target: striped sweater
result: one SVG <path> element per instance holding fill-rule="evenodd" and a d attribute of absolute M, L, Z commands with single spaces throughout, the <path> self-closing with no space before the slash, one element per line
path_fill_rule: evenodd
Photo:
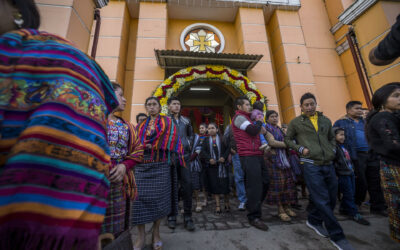
<path fill-rule="evenodd" d="M 109 112 L 115 108 L 117 103 L 110 81 L 101 68 L 91 59 L 64 39 L 51 34 L 30 29 L 25 29 L 6 33 L 0 37 L 0 249 L 96 249 L 97 238 L 105 213 L 109 183 L 106 176 L 109 170 L 110 159 L 106 133 L 106 120 Z"/>

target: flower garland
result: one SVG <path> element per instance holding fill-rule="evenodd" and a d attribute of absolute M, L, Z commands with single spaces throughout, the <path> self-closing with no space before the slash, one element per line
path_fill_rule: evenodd
<path fill-rule="evenodd" d="M 237 71 L 224 66 L 214 65 L 199 65 L 201 66 L 188 67 L 177 72 L 166 79 L 159 86 L 152 94 L 159 99 L 162 106 L 162 114 L 168 114 L 167 100 L 172 96 L 184 89 L 186 84 L 194 80 L 208 79 L 221 80 L 238 90 L 241 94 L 245 95 L 250 99 L 251 103 L 258 101 L 265 103 L 266 100 L 261 93 L 256 87 L 248 78 Z"/>

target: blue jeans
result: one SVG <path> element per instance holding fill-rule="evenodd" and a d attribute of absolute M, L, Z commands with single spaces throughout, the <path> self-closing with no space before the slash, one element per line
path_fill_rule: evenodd
<path fill-rule="evenodd" d="M 358 212 L 357 206 L 355 204 L 355 197 L 354 199 L 355 191 L 355 177 L 353 173 L 352 175 L 344 176 L 338 176 L 338 178 L 339 192 L 343 194 L 342 200 L 340 206 L 340 210 L 351 216 L 355 216 Z"/>
<path fill-rule="evenodd" d="M 244 180 L 244 174 L 243 170 L 241 166 L 240 159 L 238 154 L 234 154 L 236 155 L 232 155 L 232 162 L 234 170 L 234 177 L 236 186 L 236 190 L 239 202 L 242 203 L 246 203 L 247 201 L 245 189 Z"/>
<path fill-rule="evenodd" d="M 304 177 L 310 196 L 309 204 L 307 208 L 308 214 L 308 221 L 314 225 L 322 225 L 323 221 L 331 239 L 331 240 L 336 241 L 345 238 L 343 231 L 334 214 L 334 210 L 336 203 L 338 184 L 334 167 L 333 165 L 318 166 L 308 163 L 304 163 Z"/>

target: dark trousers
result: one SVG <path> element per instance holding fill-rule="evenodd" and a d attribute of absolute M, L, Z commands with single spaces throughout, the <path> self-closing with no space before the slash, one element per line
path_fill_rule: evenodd
<path fill-rule="evenodd" d="M 340 210 L 350 216 L 354 216 L 358 213 L 358 209 L 355 203 L 354 197 L 355 191 L 355 177 L 353 173 L 352 175 L 340 176 L 338 176 L 338 181 L 339 191 L 342 195 L 342 200 L 340 206 Z"/>
<path fill-rule="evenodd" d="M 355 203 L 360 206 L 365 200 L 367 192 L 368 190 L 370 198 L 371 210 L 380 211 L 385 209 L 385 202 L 383 194 L 380 183 L 380 169 L 379 160 L 371 160 L 370 155 L 366 152 L 357 152 L 357 160 L 354 161 L 356 180 Z"/>
<path fill-rule="evenodd" d="M 240 156 L 240 160 L 244 175 L 245 189 L 247 197 L 247 201 L 246 205 L 248 212 L 247 216 L 249 221 L 252 221 L 256 219 L 260 219 L 262 214 L 262 203 L 267 195 L 269 181 L 267 169 L 262 156 Z"/>
<path fill-rule="evenodd" d="M 322 225 L 323 221 L 331 239 L 331 240 L 335 241 L 345 238 L 343 231 L 334 214 L 334 210 L 336 203 L 338 184 L 334 167 L 331 165 L 318 166 L 308 163 L 304 163 L 304 178 L 310 195 L 309 204 L 307 208 L 308 214 L 308 221 L 314 225 Z"/>
<path fill-rule="evenodd" d="M 191 175 L 190 168 L 182 166 L 179 161 L 174 164 L 172 168 L 172 174 L 177 175 L 178 181 L 177 185 L 172 188 L 173 194 L 177 195 L 183 200 L 184 210 L 184 218 L 192 217 L 192 192 L 193 194 Z M 175 220 L 178 213 L 177 209 L 173 209 L 168 217 L 168 220 Z M 185 157 L 186 163 L 190 160 Z M 173 198 L 172 201 L 173 202 L 177 200 Z"/>

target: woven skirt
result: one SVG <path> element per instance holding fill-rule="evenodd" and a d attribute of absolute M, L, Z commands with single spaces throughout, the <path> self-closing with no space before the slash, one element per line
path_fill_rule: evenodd
<path fill-rule="evenodd" d="M 229 180 L 229 176 L 227 167 L 225 165 L 227 176 L 228 177 L 223 178 L 219 178 L 218 175 L 218 167 L 208 165 L 206 169 L 206 174 L 209 187 L 209 188 L 208 192 L 212 194 L 228 194 L 230 193 Z"/>
<path fill-rule="evenodd" d="M 131 225 L 141 225 L 156 221 L 157 220 L 167 216 L 171 210 L 171 169 L 167 162 L 156 162 L 154 163 L 146 163 L 135 166 L 135 176 L 138 193 L 137 199 L 131 203 L 131 220 L 130 218 Z"/>
<path fill-rule="evenodd" d="M 196 171 L 192 171 L 191 174 L 192 186 L 193 190 L 200 190 L 202 189 L 201 180 L 200 181 L 201 176 L 201 172 Z"/>
<path fill-rule="evenodd" d="M 393 240 L 400 242 L 400 165 L 388 164 L 381 160 L 380 177 L 381 175 L 381 184 L 384 194 L 385 199 L 388 206 L 388 210 L 390 229 L 390 235 Z"/>
<path fill-rule="evenodd" d="M 278 205 L 280 202 L 282 205 L 295 204 L 297 201 L 297 194 L 295 182 L 293 177 L 293 173 L 291 168 L 283 169 L 278 168 L 273 165 L 271 161 L 267 161 L 267 168 L 270 182 L 268 191 L 266 199 L 267 203 L 271 205 Z"/>
<path fill-rule="evenodd" d="M 126 220 L 125 221 L 126 207 L 126 200 L 123 196 L 123 182 L 119 183 L 111 183 L 109 193 L 107 198 L 108 204 L 106 211 L 105 217 L 101 229 L 101 233 L 111 233 L 115 235 L 119 235 L 121 233 L 125 230 L 125 226 Z"/>

